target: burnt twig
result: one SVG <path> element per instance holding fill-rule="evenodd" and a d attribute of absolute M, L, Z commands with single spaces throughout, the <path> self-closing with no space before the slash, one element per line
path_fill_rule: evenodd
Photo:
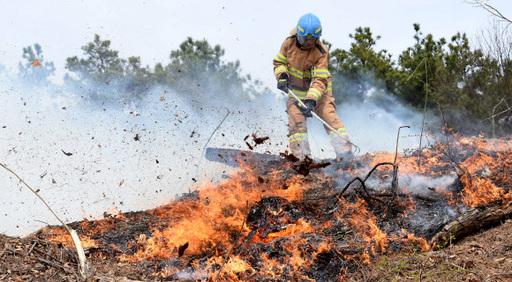
<path fill-rule="evenodd" d="M 27 253 L 27 256 L 29 256 L 32 252 L 34 249 L 34 248 L 38 243 L 36 240 L 32 245 Z"/>
<path fill-rule="evenodd" d="M 270 139 L 268 136 L 262 137 L 257 137 L 255 133 L 254 133 L 250 136 L 252 136 L 253 142 L 257 145 L 263 144 L 266 141 Z"/>
<path fill-rule="evenodd" d="M 62 265 L 45 259 L 41 258 L 37 258 L 37 260 L 49 266 L 60 269 L 67 273 L 69 270 L 67 269 Z"/>
<path fill-rule="evenodd" d="M 365 195 L 360 195 L 368 202 L 369 202 L 374 199 L 369 193 L 367 190 L 367 188 L 364 181 L 361 178 L 357 177 L 356 177 L 347 184 L 343 190 L 341 194 L 347 190 L 351 184 L 357 181 L 362 185 L 358 186 L 361 188 Z M 337 201 L 338 200 L 341 198 L 337 197 Z M 377 199 L 376 199 L 375 200 L 381 201 Z M 357 190 L 356 191 L 357 193 Z"/>
<path fill-rule="evenodd" d="M 271 138 L 267 136 L 263 137 L 258 137 L 255 132 L 250 135 L 248 135 L 244 138 L 245 145 L 246 144 L 251 151 L 257 146 L 262 144 L 266 141 L 270 139 Z M 250 144 L 247 140 L 249 137 L 250 136 L 252 137 L 252 144 Z"/>
<path fill-rule="evenodd" d="M 184 256 L 183 255 L 185 251 L 189 246 L 189 242 L 187 242 L 184 244 L 179 246 L 178 251 L 178 257 Z"/>
<path fill-rule="evenodd" d="M 364 179 L 359 178 L 361 177 L 356 177 L 347 183 L 345 187 L 343 188 L 341 192 L 336 195 L 337 200 L 340 200 L 344 193 L 351 185 L 353 183 L 357 181 L 361 184 L 360 187 L 365 193 L 368 198 L 369 199 L 378 201 L 382 203 L 383 203 L 381 200 L 373 197 L 369 193 L 365 183 L 376 169 L 381 166 L 389 165 L 394 167 L 396 166 L 392 163 L 388 162 L 383 162 L 375 165 L 368 173 Z"/>
<path fill-rule="evenodd" d="M 337 195 L 341 197 L 344 193 L 350 186 L 350 185 L 356 181 L 358 181 L 363 185 L 365 185 L 365 182 L 359 177 L 355 177 L 355 178 L 348 182 L 346 185 L 339 194 Z"/>
<path fill-rule="evenodd" d="M 379 163 L 374 166 L 367 175 L 363 181 L 366 182 L 367 180 L 371 175 L 378 167 L 387 165 L 394 166 L 394 164 L 389 162 L 381 162 L 383 163 Z"/>

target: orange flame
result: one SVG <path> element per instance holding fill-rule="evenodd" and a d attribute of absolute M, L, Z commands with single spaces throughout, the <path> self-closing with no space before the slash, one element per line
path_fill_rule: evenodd
<path fill-rule="evenodd" d="M 184 274 L 192 280 L 233 281 L 256 274 L 278 280 L 282 274 L 297 273 L 293 280 L 311 280 L 301 274 L 315 266 L 314 261 L 320 253 L 331 252 L 343 257 L 344 262 L 355 261 L 369 264 L 376 255 L 386 253 L 391 242 L 427 251 L 432 249 L 428 241 L 405 230 L 392 229 L 388 235 L 380 226 L 382 217 L 372 212 L 365 200 L 359 199 L 352 203 L 341 196 L 336 207 L 327 217 L 302 218 L 283 226 L 280 230 L 263 235 L 249 228 L 245 221 L 250 208 L 265 197 L 281 197 L 291 202 L 304 200 L 304 192 L 317 191 L 310 178 L 299 176 L 290 177 L 277 170 L 261 177 L 248 165 L 242 164 L 241 169 L 227 180 L 217 185 L 205 183 L 197 194 L 197 198 L 180 200 L 144 213 L 154 215 L 159 221 L 150 226 L 151 235 L 137 234 L 131 244 L 137 247 L 131 249 L 135 254 L 126 254 L 119 257 L 121 261 L 134 262 L 175 258 L 182 255 L 186 258 L 176 261 L 188 261 L 192 255 L 208 259 L 191 260 L 193 273 Z M 441 187 L 436 187 L 435 191 L 446 198 L 452 204 L 474 207 L 495 203 L 512 201 L 512 193 L 506 190 L 512 182 L 510 171 L 512 167 L 512 146 L 496 141 L 491 142 L 474 138 L 463 138 L 458 145 L 466 159 L 458 165 L 465 172 L 459 177 L 463 187 L 461 195 L 448 192 Z M 399 156 L 400 174 L 424 174 L 433 175 L 447 173 L 442 169 L 453 165 L 444 155 L 445 144 L 422 150 L 422 163 L 417 163 L 417 156 Z M 127 220 L 120 214 L 111 218 L 95 222 L 82 221 L 79 226 L 89 234 L 94 234 L 116 229 L 116 222 Z M 251 252 L 279 246 L 280 255 L 276 256 L 263 251 L 250 258 L 237 250 L 250 237 Z M 402 190 L 400 197 L 404 218 L 416 208 L 416 203 L 407 190 Z M 394 153 L 379 153 L 374 155 L 367 155 L 370 166 L 392 160 Z M 72 242 L 63 229 L 52 229 L 51 240 L 72 246 Z M 339 237 L 351 252 L 343 253 L 340 242 L 331 235 L 316 236 L 320 234 L 332 234 L 331 229 L 338 233 L 339 227 L 351 229 Z M 163 268 L 159 274 L 164 278 L 184 272 L 177 266 L 171 265 Z M 81 235 L 85 247 L 94 247 L 100 243 Z M 389 175 L 390 167 L 380 167 L 377 174 L 381 177 Z M 360 173 L 354 169 L 343 173 Z M 409 194 L 404 201 L 403 193 Z M 259 262 L 254 265 L 255 257 Z M 497 148 L 502 151 L 491 151 Z M 321 175 L 323 183 L 325 176 Z"/>
<path fill-rule="evenodd" d="M 467 206 L 472 207 L 476 207 L 486 205 L 486 204 L 500 200 L 510 201 L 512 199 L 510 193 L 505 193 L 505 191 L 494 184 L 488 179 L 484 179 L 479 177 L 472 178 L 465 173 L 461 178 L 464 188 L 462 196 L 463 201 Z"/>
<path fill-rule="evenodd" d="M 40 60 L 36 59 L 35 59 L 31 62 L 31 66 L 34 67 L 41 67 L 41 63 Z"/>
<path fill-rule="evenodd" d="M 385 252 L 389 242 L 388 238 L 385 232 L 380 229 L 376 223 L 376 217 L 371 212 L 366 209 L 367 205 L 365 201 L 360 198 L 356 203 L 352 203 L 344 202 L 343 204 L 345 208 L 345 213 L 348 213 L 349 217 L 349 222 L 367 244 L 370 248 L 372 255 L 375 255 L 377 251 L 381 252 Z"/>
<path fill-rule="evenodd" d="M 251 168 L 244 165 L 241 170 L 226 181 L 217 186 L 209 183 L 199 191 L 199 200 L 180 201 L 155 210 L 155 214 L 162 218 L 166 218 L 170 221 L 169 227 L 162 230 L 154 230 L 152 237 L 146 240 L 134 257 L 128 256 L 122 258 L 128 261 L 146 259 L 166 259 L 177 255 L 178 248 L 186 243 L 190 244 L 185 253 L 196 254 L 209 250 L 222 253 L 230 251 L 233 247 L 228 242 L 227 238 L 231 238 L 232 234 L 247 235 L 250 230 L 244 225 L 245 217 L 250 206 L 267 196 L 279 196 L 291 200 L 302 198 L 303 192 L 307 187 L 298 176 L 287 179 L 284 184 L 278 172 L 272 174 L 269 178 L 262 182 Z M 313 230 L 306 221 L 299 221 L 261 241 L 267 241 L 278 237 L 303 232 L 308 232 Z"/>

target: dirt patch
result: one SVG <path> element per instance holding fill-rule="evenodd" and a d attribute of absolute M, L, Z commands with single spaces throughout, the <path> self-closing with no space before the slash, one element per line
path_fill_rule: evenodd
<path fill-rule="evenodd" d="M 358 273 L 351 277 L 348 281 L 512 281 L 512 235 L 512 220 L 508 220 L 501 225 L 478 234 L 467 237 L 456 244 L 439 251 L 406 255 L 400 254 L 380 257 L 371 267 L 362 268 Z"/>

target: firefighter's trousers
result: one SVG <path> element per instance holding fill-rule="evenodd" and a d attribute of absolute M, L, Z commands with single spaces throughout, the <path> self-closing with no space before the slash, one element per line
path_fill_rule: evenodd
<path fill-rule="evenodd" d="M 317 103 L 317 104 L 314 110 L 319 116 L 331 126 L 336 129 L 338 133 L 333 132 L 324 126 L 329 135 L 330 140 L 336 154 L 336 158 L 344 158 L 351 154 L 352 150 L 344 124 L 338 116 L 336 110 L 335 101 L 331 91 L 326 91 Z M 311 154 L 307 134 L 306 119 L 296 104 L 296 100 L 292 97 L 289 97 L 287 103 L 287 110 L 289 122 L 288 124 L 289 136 L 289 147 L 292 154 L 301 159 Z"/>

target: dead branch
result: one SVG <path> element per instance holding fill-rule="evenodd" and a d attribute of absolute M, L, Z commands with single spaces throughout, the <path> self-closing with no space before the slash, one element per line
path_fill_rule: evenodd
<path fill-rule="evenodd" d="M 353 179 L 345 186 L 344 190 L 348 189 L 349 186 L 356 181 L 358 181 L 360 184 L 359 188 L 362 188 L 362 191 L 364 192 L 364 196 L 362 193 L 361 196 L 369 203 L 372 201 L 370 200 L 375 200 L 380 202 L 383 203 L 380 199 L 375 198 L 370 195 L 364 181 L 361 178 L 357 177 Z M 341 198 L 337 197 L 337 201 L 338 200 Z M 357 188 L 354 189 L 357 191 Z"/>
<path fill-rule="evenodd" d="M 512 20 L 511 20 L 504 15 L 497 9 L 493 6 L 487 3 L 489 1 L 485 0 L 474 0 L 470 1 L 468 0 L 467 2 L 475 6 L 482 8 L 493 16 L 498 18 L 500 20 L 507 22 L 508 24 L 512 24 Z"/>
<path fill-rule="evenodd" d="M 67 269 L 62 265 L 45 259 L 41 258 L 37 258 L 38 261 L 52 267 L 60 269 L 64 271 L 64 272 L 68 272 L 69 270 Z"/>
<path fill-rule="evenodd" d="M 383 201 L 377 198 L 371 196 L 366 186 L 366 182 L 372 174 L 377 168 L 381 166 L 388 165 L 395 167 L 396 166 L 392 163 L 388 162 L 382 162 L 384 163 L 379 163 L 374 166 L 369 172 L 364 179 L 359 178 L 361 177 L 356 177 L 350 181 L 346 184 L 342 191 L 334 195 L 336 197 L 337 201 L 339 201 L 345 192 L 351 185 L 353 183 L 357 181 L 361 184 L 358 188 L 362 189 L 366 197 L 364 197 L 367 202 L 371 201 L 369 200 L 374 200 L 380 202 L 380 203 L 384 203 Z"/>
<path fill-rule="evenodd" d="M 505 75 L 505 69 L 512 56 L 512 34 L 510 30 L 506 26 L 504 27 L 499 21 L 495 20 L 490 27 L 480 32 L 480 36 L 477 37 L 481 50 L 485 50 L 486 54 L 497 60 L 499 66 L 499 70 L 501 75 Z"/>
<path fill-rule="evenodd" d="M 34 242 L 27 253 L 27 256 L 29 256 L 32 252 L 34 249 L 34 247 L 38 244 L 37 240 L 36 242 Z"/>
<path fill-rule="evenodd" d="M 480 208 L 475 208 L 465 213 L 451 222 L 447 224 L 432 238 L 431 242 L 437 249 L 442 248 L 460 239 L 476 230 L 480 230 L 490 225 L 496 224 L 496 223 L 512 216 L 512 203 L 500 206 L 490 207 L 484 209 Z"/>

